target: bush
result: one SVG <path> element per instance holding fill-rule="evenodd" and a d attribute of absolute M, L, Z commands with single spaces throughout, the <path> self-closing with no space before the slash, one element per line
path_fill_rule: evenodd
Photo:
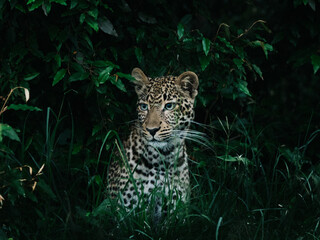
<path fill-rule="evenodd" d="M 2 38 L 0 61 L 1 120 L 0 125 L 0 192 L 2 236 L 15 239 L 64 238 L 125 238 L 242 239 L 319 239 L 319 219 L 316 214 L 319 208 L 319 182 L 320 176 L 319 155 L 319 71 L 320 65 L 319 40 L 319 1 L 307 0 L 256 2 L 231 1 L 225 0 L 217 2 L 207 1 L 118 1 L 52 0 L 4 1 L 0 2 L 0 34 Z M 112 157 L 116 138 L 126 138 L 131 120 L 135 119 L 135 99 L 130 72 L 137 65 L 150 76 L 177 75 L 186 70 L 196 71 L 201 82 L 196 104 L 196 129 L 208 133 L 208 142 L 215 151 L 204 150 L 204 146 L 189 145 L 193 193 L 188 211 L 177 212 L 165 220 L 162 228 L 156 228 L 144 213 L 127 213 L 122 209 L 115 211 L 108 200 L 104 200 L 105 178 L 109 161 Z M 23 105 L 20 101 L 30 92 L 30 100 Z"/>

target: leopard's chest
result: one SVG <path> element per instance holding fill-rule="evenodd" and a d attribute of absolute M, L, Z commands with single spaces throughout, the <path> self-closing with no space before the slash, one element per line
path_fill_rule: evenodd
<path fill-rule="evenodd" d="M 174 146 L 169 146 L 168 148 L 158 149 L 152 146 L 146 144 L 137 136 L 131 135 L 125 149 L 128 161 L 129 173 L 127 177 L 129 180 L 124 188 L 123 195 L 124 202 L 126 206 L 135 205 L 140 201 L 141 197 L 146 200 L 150 200 L 153 195 L 159 195 L 158 192 L 165 197 L 171 196 L 172 199 L 181 198 L 185 200 L 188 191 L 189 183 L 189 173 L 188 169 L 186 149 L 184 145 Z"/>

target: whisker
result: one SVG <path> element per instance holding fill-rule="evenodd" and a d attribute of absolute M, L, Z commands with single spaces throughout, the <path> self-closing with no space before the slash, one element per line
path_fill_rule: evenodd
<path fill-rule="evenodd" d="M 207 130 L 211 130 L 215 128 L 214 126 L 209 125 L 197 122 L 193 120 L 189 121 L 193 124 L 197 125 Z"/>
<path fill-rule="evenodd" d="M 138 121 L 135 119 L 133 120 L 127 121 L 124 123 L 134 123 Z"/>
<path fill-rule="evenodd" d="M 206 134 L 195 130 L 191 130 L 190 129 L 186 130 L 173 130 L 173 137 L 176 136 L 180 138 L 183 138 L 200 144 L 213 151 L 214 151 L 212 145 L 209 140 Z"/>

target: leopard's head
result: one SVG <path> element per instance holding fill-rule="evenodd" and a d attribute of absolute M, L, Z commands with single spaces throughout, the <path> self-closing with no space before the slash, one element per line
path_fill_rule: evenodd
<path fill-rule="evenodd" d="M 138 96 L 137 106 L 138 118 L 142 136 L 151 145 L 160 148 L 165 146 L 169 143 L 183 139 L 183 134 L 179 134 L 181 133 L 189 128 L 191 120 L 194 118 L 194 112 L 193 107 L 195 98 L 197 94 L 197 89 L 199 84 L 197 75 L 195 73 L 188 71 L 183 73 L 179 76 L 169 76 L 153 78 L 148 78 L 140 68 L 134 68 L 131 75 L 135 78 L 135 89 Z"/>

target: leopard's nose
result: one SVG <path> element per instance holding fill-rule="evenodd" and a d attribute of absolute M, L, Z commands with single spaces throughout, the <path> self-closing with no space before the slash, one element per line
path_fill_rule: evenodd
<path fill-rule="evenodd" d="M 160 128 L 159 126 L 158 128 L 154 128 L 150 129 L 151 128 L 146 128 L 147 132 L 148 131 L 153 137 Z"/>

